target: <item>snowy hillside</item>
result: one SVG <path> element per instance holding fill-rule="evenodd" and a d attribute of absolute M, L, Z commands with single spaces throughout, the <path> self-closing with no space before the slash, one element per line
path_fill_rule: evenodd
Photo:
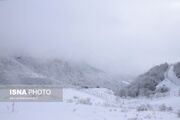
<path fill-rule="evenodd" d="M 154 98 L 150 99 L 146 98 L 122 98 L 114 96 L 111 90 L 105 89 L 64 89 L 64 98 L 63 102 L 47 103 L 23 103 L 19 102 L 14 104 L 12 103 L 0 103 L 0 115 L 1 119 L 6 120 L 64 120 L 72 120 L 70 119 L 79 120 L 179 120 L 178 115 L 178 111 L 180 108 L 180 103 L 179 105 L 180 97 L 178 96 L 168 96 L 160 98 Z"/>
<path fill-rule="evenodd" d="M 117 94 L 117 95 L 124 96 L 129 96 L 133 97 L 142 96 L 150 96 L 155 94 L 158 92 L 167 92 L 173 88 L 173 89 L 175 88 L 179 89 L 180 84 L 180 80 L 177 75 L 176 72 L 179 69 L 176 64 L 174 64 L 170 65 L 166 63 L 164 64 L 158 65 L 150 69 L 150 70 L 136 78 L 135 80 L 126 87 L 121 89 Z"/>
<path fill-rule="evenodd" d="M 174 71 L 174 65 L 170 65 L 167 71 L 166 71 L 164 75 L 165 77 L 165 79 L 156 86 L 156 90 L 157 89 L 161 87 L 166 86 L 169 90 L 169 94 L 171 95 L 176 94 L 176 95 L 180 93 L 178 93 L 180 89 L 180 80 L 176 75 Z"/>
<path fill-rule="evenodd" d="M 0 84 L 43 84 L 41 85 L 48 84 L 57 84 L 62 86 L 63 87 L 103 87 L 107 88 L 116 89 L 120 87 L 124 84 L 120 80 L 116 80 L 114 79 L 109 75 L 101 70 L 100 70 L 85 63 L 76 62 L 68 61 L 57 59 L 46 59 L 48 60 L 34 58 L 30 57 L 21 56 L 19 57 L 1 57 L 0 60 Z"/>

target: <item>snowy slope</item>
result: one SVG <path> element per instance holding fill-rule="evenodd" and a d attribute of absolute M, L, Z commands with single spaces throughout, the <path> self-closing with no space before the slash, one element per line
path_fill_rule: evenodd
<path fill-rule="evenodd" d="M 36 81 L 36 84 L 42 83 L 43 84 L 49 84 L 53 82 L 48 78 L 42 75 L 36 73 L 27 67 L 23 65 L 14 59 L 10 57 L 1 57 L 0 60 L 0 84 L 20 84 L 18 83 L 25 84 L 30 84 L 34 82 L 35 83 Z"/>
<path fill-rule="evenodd" d="M 171 97 L 147 99 L 147 98 L 126 99 L 122 98 L 116 99 L 118 98 L 112 95 L 112 91 L 105 89 L 90 89 L 86 90 L 82 89 L 64 89 L 64 98 L 63 102 L 51 103 L 15 103 L 14 107 L 14 111 L 12 111 L 12 103 L 0 103 L 0 118 L 3 120 L 72 120 L 70 119 L 79 120 L 172 120 L 179 120 L 176 113 L 179 108 L 180 110 L 180 103 L 179 105 L 180 97 Z M 159 110 L 159 106 L 163 104 L 172 107 L 173 111 L 163 111 Z M 148 103 L 152 108 L 144 111 L 137 111 L 138 106 L 147 105 Z M 87 100 L 89 98 L 91 104 L 88 103 L 81 100 Z M 111 103 L 115 104 L 109 104 L 109 96 L 111 99 Z"/>
<path fill-rule="evenodd" d="M 165 75 L 164 73 L 165 79 L 156 86 L 158 88 L 162 86 L 166 86 L 170 89 L 169 93 L 172 95 L 178 95 L 179 94 L 180 86 L 180 79 L 178 78 L 177 77 L 174 71 L 174 65 L 170 65 L 168 69 L 165 73 Z"/>
<path fill-rule="evenodd" d="M 23 56 L 19 57 L 11 57 L 7 56 L 9 57 L 0 57 L 0 84 L 57 84 L 62 86 L 63 87 L 103 87 L 107 88 L 116 89 L 125 84 L 121 82 L 119 81 L 121 80 L 116 80 L 106 73 L 100 70 L 85 63 L 79 62 L 68 61 L 57 59 L 42 59 L 30 57 Z"/>
<path fill-rule="evenodd" d="M 164 64 L 158 65 L 152 68 L 148 71 L 143 74 L 140 75 L 132 82 L 126 87 L 123 87 L 125 88 L 119 90 L 119 92 L 117 92 L 117 95 L 122 96 L 129 96 L 133 97 L 144 96 L 150 96 L 154 94 L 156 94 L 156 92 L 160 92 L 162 87 L 164 86 L 169 88 L 170 89 L 170 94 L 178 94 L 178 90 L 180 86 L 180 78 L 178 78 L 175 72 L 176 71 L 174 68 L 175 64 L 170 65 L 166 63 Z M 179 67 L 178 69 L 176 65 L 176 68 L 178 71 Z"/>

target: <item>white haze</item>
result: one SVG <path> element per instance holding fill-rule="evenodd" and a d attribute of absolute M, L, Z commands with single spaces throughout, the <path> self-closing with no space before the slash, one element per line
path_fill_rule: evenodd
<path fill-rule="evenodd" d="M 176 62 L 180 60 L 180 0 L 100 0 L 0 0 L 0 54 L 15 54 L 19 53 L 43 57 L 54 57 L 65 58 L 75 60 L 79 60 L 88 62 L 105 70 L 114 73 L 138 74 L 148 69 L 154 65 L 166 62 Z"/>

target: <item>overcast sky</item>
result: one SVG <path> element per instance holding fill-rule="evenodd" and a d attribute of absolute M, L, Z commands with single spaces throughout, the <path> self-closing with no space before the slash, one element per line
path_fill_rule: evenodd
<path fill-rule="evenodd" d="M 86 61 L 108 71 L 116 73 L 129 73 L 138 74 L 148 69 L 154 65 L 166 62 L 174 63 L 172 62 L 180 61 L 180 0 L 0 0 L 0 54 L 10 54 L 20 52 L 37 56 L 48 56 L 72 59 Z"/>

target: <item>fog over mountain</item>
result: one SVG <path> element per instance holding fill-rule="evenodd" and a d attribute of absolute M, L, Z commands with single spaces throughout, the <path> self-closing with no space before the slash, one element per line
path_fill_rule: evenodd
<path fill-rule="evenodd" d="M 144 72 L 153 66 L 166 62 L 171 63 L 177 62 L 180 58 L 179 54 L 180 48 L 180 33 L 179 35 L 180 27 L 180 0 L 153 0 L 149 1 L 139 0 L 134 1 L 130 0 L 122 1 L 124 0 L 92 0 L 88 1 L 80 0 L 4 0 L 0 2 L 0 54 L 11 54 L 23 54 L 41 57 L 60 58 L 78 61 L 85 61 L 106 71 L 117 74 L 134 74 L 136 75 Z"/>
<path fill-rule="evenodd" d="M 125 86 L 129 79 L 120 77 L 116 78 L 108 73 L 105 72 L 86 63 L 70 61 L 67 61 L 59 59 L 45 59 L 35 58 L 27 56 L 15 56 L 13 57 L 0 57 L 0 84 L 3 85 L 17 85 L 21 84 L 26 85 L 58 85 L 62 87 L 89 88 L 94 88 L 98 87 L 108 88 L 114 90 L 116 90 L 123 86 Z"/>

